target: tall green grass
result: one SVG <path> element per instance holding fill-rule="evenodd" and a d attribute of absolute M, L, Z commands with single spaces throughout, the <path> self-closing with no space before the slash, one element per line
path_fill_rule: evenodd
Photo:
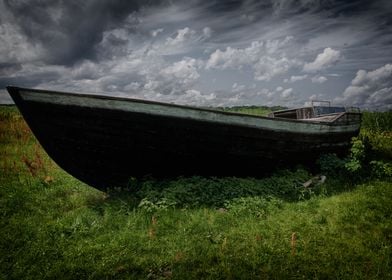
<path fill-rule="evenodd" d="M 250 115 L 261 116 L 266 116 L 273 111 L 284 109 L 286 107 L 276 106 L 271 107 L 263 106 L 235 106 L 231 107 L 223 107 L 213 108 L 216 109 L 221 110 L 223 111 L 237 113 Z"/>
<path fill-rule="evenodd" d="M 180 178 L 169 181 L 130 181 L 136 191 L 114 190 L 104 193 L 87 186 L 64 172 L 47 157 L 16 110 L 0 108 L 0 279 L 243 279 L 392 279 L 392 185 L 388 178 L 367 177 L 355 183 L 351 180 L 327 178 L 326 184 L 304 187 L 302 183 L 314 175 L 302 168 L 283 171 L 265 179 L 241 178 Z M 389 131 L 384 128 L 378 134 Z"/>
<path fill-rule="evenodd" d="M 370 112 L 366 111 L 361 114 L 363 115 L 361 124 L 363 129 L 369 130 L 377 132 L 392 132 L 392 111 L 384 112 Z"/>
<path fill-rule="evenodd" d="M 375 156 L 379 158 L 383 158 L 386 160 L 392 160 L 392 112 L 364 112 L 360 137 L 365 143 L 371 145 L 372 152 Z"/>

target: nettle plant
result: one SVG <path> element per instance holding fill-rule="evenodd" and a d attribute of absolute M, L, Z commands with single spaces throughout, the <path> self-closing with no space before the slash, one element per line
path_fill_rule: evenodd
<path fill-rule="evenodd" d="M 354 137 L 352 140 L 352 146 L 350 156 L 345 163 L 345 167 L 347 171 L 351 173 L 356 175 L 369 176 L 377 178 L 387 178 L 392 177 L 392 163 L 381 158 L 374 157 L 375 153 L 374 154 L 373 148 L 366 136 L 362 137 Z"/>
<path fill-rule="evenodd" d="M 352 142 L 352 144 L 350 156 L 346 161 L 344 167 L 345 165 L 346 171 L 347 170 L 352 173 L 358 173 L 362 171 L 363 165 L 365 158 L 365 145 L 362 140 L 357 137 L 353 137 Z"/>
<path fill-rule="evenodd" d="M 320 171 L 324 174 L 335 176 L 345 176 L 350 175 L 350 178 L 363 178 L 367 177 L 382 178 L 388 178 L 392 177 L 392 163 L 389 161 L 382 158 L 376 157 L 371 143 L 366 136 L 353 137 L 350 151 L 350 155 L 348 157 L 341 159 L 335 154 L 330 154 L 322 155 L 319 160 L 318 163 L 320 167 Z"/>
<path fill-rule="evenodd" d="M 392 178 L 392 164 L 391 162 L 387 162 L 376 160 L 374 160 L 370 162 L 370 164 L 373 176 L 377 178 L 381 178 L 385 177 Z"/>

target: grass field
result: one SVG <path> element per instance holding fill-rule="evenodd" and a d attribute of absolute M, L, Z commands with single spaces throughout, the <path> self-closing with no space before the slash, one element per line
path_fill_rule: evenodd
<path fill-rule="evenodd" d="M 350 159 L 345 161 L 331 156 L 328 161 L 319 161 L 327 175 L 326 183 L 305 189 L 302 184 L 315 175 L 300 166 L 292 170 L 283 170 L 268 178 L 181 178 L 169 181 L 130 181 L 134 191 L 114 190 L 104 193 L 87 186 L 64 172 L 46 155 L 15 108 L 0 106 L 0 279 L 263 279 L 392 279 L 392 180 L 391 164 L 392 142 L 392 113 L 365 113 L 361 136 L 355 141 Z M 347 166 L 345 171 L 336 168 L 340 166 Z"/>

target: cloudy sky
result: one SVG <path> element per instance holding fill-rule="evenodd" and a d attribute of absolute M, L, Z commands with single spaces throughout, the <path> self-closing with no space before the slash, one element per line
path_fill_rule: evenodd
<path fill-rule="evenodd" d="M 313 99 L 330 100 L 335 104 L 348 105 L 377 110 L 392 110 L 392 1 L 386 0 L 211 0 L 164 1 L 144 0 L 127 1 L 79 0 L 0 0 L 0 102 L 6 102 L 8 97 L 4 88 L 8 85 L 125 96 L 200 106 L 272 105 L 299 106 Z"/>

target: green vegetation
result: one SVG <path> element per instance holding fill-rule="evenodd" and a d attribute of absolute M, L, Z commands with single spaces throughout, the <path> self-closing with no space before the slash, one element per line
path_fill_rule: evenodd
<path fill-rule="evenodd" d="M 39 145 L 15 108 L 0 108 L 0 279 L 141 279 L 300 279 L 392 279 L 392 185 L 389 170 L 391 163 L 391 113 L 365 113 L 361 135 L 353 141 L 352 154 L 346 159 L 340 159 L 333 155 L 327 155 L 320 159 L 320 169 L 328 177 L 325 183 L 304 187 L 303 183 L 315 176 L 302 168 L 281 171 L 268 178 L 181 178 L 169 181 L 130 181 L 133 190 L 114 190 L 104 193 L 87 186 L 64 172 L 51 161 Z"/>
<path fill-rule="evenodd" d="M 320 158 L 319 162 L 322 172 L 340 178 L 347 177 L 354 181 L 362 180 L 366 178 L 379 178 L 392 179 L 392 112 L 387 112 L 383 113 L 377 112 L 364 112 L 361 130 L 359 136 L 352 139 L 352 145 L 350 157 L 341 160 L 334 155 L 325 155 Z"/>
<path fill-rule="evenodd" d="M 275 111 L 285 109 L 285 107 L 277 106 L 272 107 L 262 106 L 236 106 L 232 107 L 223 107 L 213 108 L 220 110 L 228 112 L 238 113 L 250 115 L 261 116 L 266 116 L 273 111 Z"/>

